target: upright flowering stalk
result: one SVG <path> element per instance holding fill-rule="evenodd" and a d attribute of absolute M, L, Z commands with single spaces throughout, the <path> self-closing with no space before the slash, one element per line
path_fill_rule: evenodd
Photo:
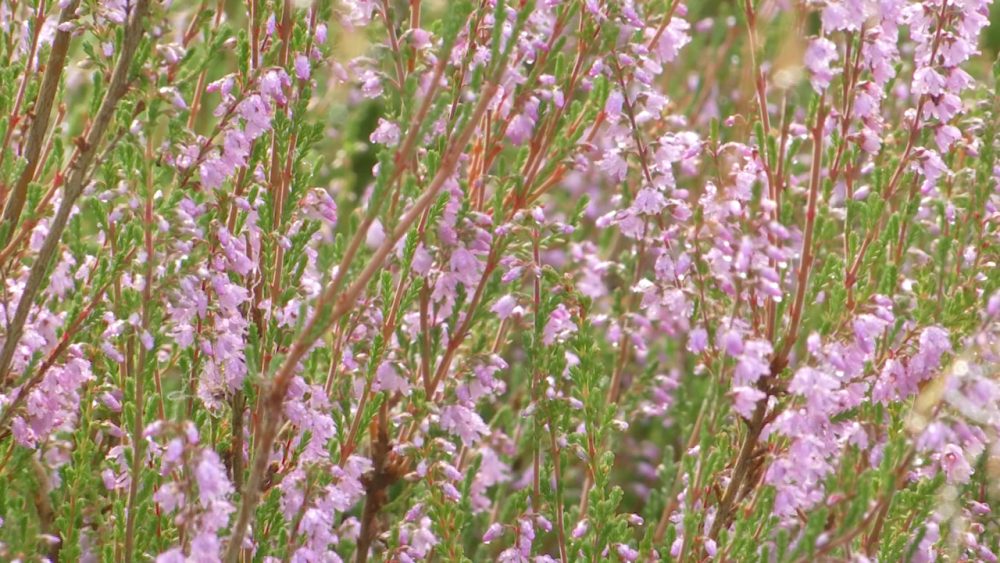
<path fill-rule="evenodd" d="M 199 2 L 0 0 L 0 559 L 62 561 L 744 561 L 996 561 L 1000 361 L 1000 164 L 996 159 L 1000 106 L 989 0 L 743 0 L 725 3 L 690 0 L 460 0 L 453 2 L 366 0 Z"/>

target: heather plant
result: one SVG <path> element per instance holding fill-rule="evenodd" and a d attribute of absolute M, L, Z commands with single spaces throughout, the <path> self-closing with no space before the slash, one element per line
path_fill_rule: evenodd
<path fill-rule="evenodd" d="M 993 66 L 1000 28 L 990 29 L 991 0 L 731 0 L 0 0 L 0 561 L 264 561 L 996 561 L 1000 542 L 1000 428 L 1000 63 Z"/>

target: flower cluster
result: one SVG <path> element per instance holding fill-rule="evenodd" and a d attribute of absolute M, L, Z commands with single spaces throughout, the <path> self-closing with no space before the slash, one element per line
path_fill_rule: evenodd
<path fill-rule="evenodd" d="M 2 560 L 314 561 L 605 561 L 718 560 L 997 561 L 1000 462 L 1000 74 L 989 0 L 763 0 L 306 1 L 200 2 L 0 0 L 0 542 Z"/>

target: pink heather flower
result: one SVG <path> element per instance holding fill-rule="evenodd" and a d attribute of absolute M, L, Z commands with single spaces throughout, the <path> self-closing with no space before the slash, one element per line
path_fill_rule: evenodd
<path fill-rule="evenodd" d="M 607 118 L 611 121 L 617 121 L 621 115 L 624 99 L 623 95 L 618 90 L 613 90 L 609 95 L 605 105 L 604 111 Z"/>
<path fill-rule="evenodd" d="M 729 355 L 733 357 L 736 357 L 742 354 L 744 347 L 743 340 L 737 331 L 733 330 L 727 330 L 719 333 L 717 339 L 717 344 L 719 348 L 723 350 Z"/>
<path fill-rule="evenodd" d="M 397 145 L 400 139 L 400 130 L 397 124 L 379 117 L 377 128 L 370 135 L 371 142 L 393 147 Z"/>
<path fill-rule="evenodd" d="M 122 407 L 119 398 L 111 393 L 106 391 L 100 395 L 99 399 L 103 405 L 113 412 L 121 412 Z"/>
<path fill-rule="evenodd" d="M 887 404 L 891 401 L 898 400 L 916 393 L 917 386 L 910 373 L 900 362 L 894 359 L 888 359 L 884 365 L 872 389 L 872 399 L 883 404 Z"/>
<path fill-rule="evenodd" d="M 912 90 L 916 94 L 920 94 L 937 95 L 941 94 L 945 86 L 945 80 L 937 71 L 930 67 L 921 67 L 914 72 Z"/>
<path fill-rule="evenodd" d="M 362 73 L 360 77 L 362 84 L 362 92 L 364 96 L 370 99 L 377 98 L 383 94 L 382 78 L 373 71 L 367 70 Z"/>
<path fill-rule="evenodd" d="M 176 483 L 168 482 L 159 488 L 153 496 L 153 500 L 160 506 L 162 510 L 168 513 L 173 512 L 179 508 L 184 506 L 186 499 L 185 494 L 177 487 Z M 106 469 L 106 473 L 110 475 L 110 471 Z"/>
<path fill-rule="evenodd" d="M 875 132 L 867 128 L 863 128 L 859 134 L 859 143 L 863 151 L 871 155 L 877 155 L 881 149 L 882 140 Z"/>
<path fill-rule="evenodd" d="M 291 81 L 285 71 L 281 69 L 267 71 L 260 80 L 259 88 L 262 95 L 276 102 L 279 106 L 284 106 L 287 101 L 284 90 L 291 85 Z"/>
<path fill-rule="evenodd" d="M 939 461 L 949 483 L 967 483 L 973 471 L 965 457 L 964 453 L 960 447 L 954 444 L 947 444 L 944 448 L 939 457 Z"/>
<path fill-rule="evenodd" d="M 669 552 L 671 556 L 675 558 L 679 557 L 684 543 L 684 537 L 678 536 L 671 545 Z"/>
<path fill-rule="evenodd" d="M 975 79 L 966 71 L 959 67 L 954 67 L 949 70 L 945 83 L 945 88 L 953 93 L 958 93 L 975 85 Z"/>
<path fill-rule="evenodd" d="M 534 529 L 534 523 L 530 518 L 526 517 L 522 517 L 519 521 L 519 529 L 522 539 L 533 540 L 536 536 Z"/>
<path fill-rule="evenodd" d="M 431 33 L 423 29 L 415 28 L 410 30 L 410 42 L 414 49 L 420 50 L 430 46 L 432 37 Z"/>
<path fill-rule="evenodd" d="M 703 328 L 699 327 L 691 330 L 688 334 L 688 339 L 687 350 L 692 353 L 697 354 L 703 352 L 707 346 L 708 338 L 707 331 Z"/>
<path fill-rule="evenodd" d="M 918 372 L 923 376 L 930 376 L 939 365 L 944 354 L 951 352 L 952 348 L 948 332 L 938 326 L 931 326 L 924 329 L 920 334 L 918 351 L 911 361 L 911 369 Z"/>
<path fill-rule="evenodd" d="M 188 104 L 178 90 L 174 87 L 164 87 L 159 89 L 159 94 L 169 99 L 174 107 L 180 110 L 188 110 Z"/>
<path fill-rule="evenodd" d="M 563 304 L 559 304 L 551 314 L 543 330 L 543 343 L 547 346 L 565 338 L 577 330 L 577 326 L 572 322 L 570 313 Z"/>
<path fill-rule="evenodd" d="M 506 133 L 507 138 L 516 146 L 522 145 L 532 134 L 537 118 L 537 112 L 540 101 L 533 97 L 525 103 L 524 111 L 513 117 Z"/>
<path fill-rule="evenodd" d="M 327 42 L 328 28 L 325 23 L 320 23 L 322 24 L 317 25 L 315 33 L 315 42 L 319 44 L 323 44 Z"/>
<path fill-rule="evenodd" d="M 99 5 L 101 15 L 108 20 L 116 24 L 121 24 L 125 23 L 127 18 L 129 5 L 125 0 L 106 0 Z"/>
<path fill-rule="evenodd" d="M 202 451 L 201 460 L 196 467 L 195 476 L 197 480 L 200 500 L 205 507 L 212 501 L 219 500 L 233 492 L 233 488 L 227 476 L 227 472 L 218 455 L 214 450 L 207 449 Z"/>
<path fill-rule="evenodd" d="M 233 74 L 228 74 L 208 84 L 205 91 L 212 92 L 217 92 L 224 98 L 230 98 L 232 90 L 235 84 L 235 80 Z"/>
<path fill-rule="evenodd" d="M 639 556 L 639 552 L 625 544 L 620 543 L 615 545 L 616 552 L 621 559 L 621 560 L 626 561 L 632 562 L 637 560 Z"/>
<path fill-rule="evenodd" d="M 876 339 L 880 337 L 887 324 L 884 320 L 869 314 L 864 314 L 858 316 L 853 325 L 855 335 L 858 343 L 862 350 L 869 354 L 873 352 Z"/>
<path fill-rule="evenodd" d="M 762 400 L 766 397 L 765 393 L 755 388 L 743 386 L 739 387 L 734 387 L 730 392 L 733 398 L 733 409 L 744 418 L 749 419 L 751 418 L 758 402 Z"/>
<path fill-rule="evenodd" d="M 816 412 L 826 412 L 836 396 L 835 391 L 839 390 L 840 384 L 837 379 L 823 371 L 806 366 L 797 370 L 790 383 L 788 388 L 790 392 L 806 398 L 807 405 Z"/>
<path fill-rule="evenodd" d="M 442 429 L 460 437 L 466 446 L 473 446 L 483 437 L 489 435 L 489 428 L 478 414 L 467 407 L 460 405 L 450 405 L 442 409 L 439 419 L 439 423 Z"/>
<path fill-rule="evenodd" d="M 220 187 L 228 177 L 228 166 L 219 158 L 209 158 L 199 166 L 199 176 L 201 185 L 209 189 L 214 189 Z"/>
<path fill-rule="evenodd" d="M 295 58 L 294 65 L 296 75 L 299 80 L 308 80 L 310 76 L 311 70 L 309 60 L 307 56 L 299 53 Z"/>
<path fill-rule="evenodd" d="M 433 263 L 433 259 L 429 252 L 426 249 L 422 243 L 415 250 L 411 266 L 416 275 L 425 276 L 429 273 Z"/>
<path fill-rule="evenodd" d="M 935 141 L 938 147 L 941 152 L 947 152 L 952 146 L 956 142 L 962 137 L 961 131 L 958 128 L 951 125 L 941 125 L 935 128 Z"/>
<path fill-rule="evenodd" d="M 412 554 L 419 558 L 426 558 L 433 547 L 439 543 L 438 539 L 434 534 L 432 530 L 432 520 L 426 516 L 421 519 L 419 527 L 414 531 L 410 546 Z"/>
<path fill-rule="evenodd" d="M 988 504 L 983 503 L 973 500 L 969 501 L 969 507 L 972 512 L 977 515 L 983 516 L 991 514 L 992 510 Z"/>
<path fill-rule="evenodd" d="M 313 219 L 323 221 L 330 225 L 335 225 L 337 221 L 337 205 L 327 190 L 320 188 L 314 188 L 308 192 L 302 200 L 301 205 L 306 211 L 307 216 Z"/>
<path fill-rule="evenodd" d="M 378 4 L 373 0 L 346 0 L 342 3 L 347 10 L 347 23 L 353 26 L 358 26 L 367 24 L 372 18 Z"/>
<path fill-rule="evenodd" d="M 182 548 L 178 547 L 164 552 L 157 556 L 155 562 L 158 563 L 185 563 L 189 560 L 184 554 Z"/>
<path fill-rule="evenodd" d="M 376 382 L 377 390 L 384 391 L 397 392 L 407 396 L 410 391 L 410 385 L 406 378 L 399 375 L 396 369 L 391 362 L 383 362 L 378 368 L 376 372 Z"/>
<path fill-rule="evenodd" d="M 646 187 L 639 191 L 634 201 L 633 206 L 638 213 L 650 215 L 658 215 L 666 206 L 666 200 L 660 192 L 652 188 Z"/>
<path fill-rule="evenodd" d="M 473 255 L 470 251 L 463 247 L 459 247 L 454 251 L 450 260 L 450 267 L 456 279 L 462 283 L 468 288 L 474 288 L 478 284 L 484 269 L 483 263 Z"/>
<path fill-rule="evenodd" d="M 707 554 L 711 557 L 715 557 L 717 553 L 717 545 L 716 541 L 706 537 L 705 542 L 705 547 Z"/>
<path fill-rule="evenodd" d="M 805 65 L 811 73 L 811 84 L 816 92 L 821 93 L 828 87 L 834 75 L 839 71 L 831 68 L 831 63 L 837 59 L 838 55 L 836 45 L 828 39 L 822 37 L 811 40 L 805 52 Z"/>
<path fill-rule="evenodd" d="M 165 451 L 162 456 L 162 460 L 164 467 L 171 467 L 178 462 L 179 462 L 184 451 L 184 442 L 179 438 L 175 438 L 169 442 Z"/>
<path fill-rule="evenodd" d="M 688 22 L 680 17 L 672 17 L 666 29 L 664 29 L 654 47 L 654 53 L 658 56 L 661 63 L 665 63 L 670 62 L 676 59 L 681 49 L 691 41 L 691 37 L 688 33 L 690 26 Z M 651 34 L 655 34 L 655 30 L 647 27 L 647 32 Z"/>
<path fill-rule="evenodd" d="M 822 10 L 821 19 L 824 30 L 828 32 L 841 30 L 846 31 L 859 31 L 864 22 L 869 16 L 870 10 L 866 9 L 868 4 L 865 0 L 830 0 Z"/>
<path fill-rule="evenodd" d="M 424 504 L 418 503 L 409 509 L 404 517 L 404 521 L 409 522 L 414 522 L 419 520 L 423 515 Z"/>
<path fill-rule="evenodd" d="M 487 544 L 494 540 L 499 538 L 503 535 L 504 529 L 502 525 L 498 523 L 493 523 L 487 530 L 483 536 L 482 541 Z"/>
<path fill-rule="evenodd" d="M 733 372 L 733 380 L 736 385 L 746 385 L 755 383 L 759 378 L 768 374 L 770 370 L 769 362 L 773 351 L 770 342 L 766 340 L 752 340 L 745 343 L 744 351 L 737 359 L 737 364 Z"/>
<path fill-rule="evenodd" d="M 75 258 L 68 251 L 63 253 L 61 258 L 56 267 L 50 275 L 48 287 L 45 292 L 55 297 L 61 299 L 70 291 L 74 288 L 75 284 L 73 280 L 70 276 L 69 270 L 76 264 Z"/>
<path fill-rule="evenodd" d="M 605 152 L 603 157 L 598 163 L 599 168 L 607 174 L 612 181 L 619 182 L 623 181 L 628 172 L 628 164 L 617 149 Z"/>
<path fill-rule="evenodd" d="M 224 310 L 231 312 L 235 312 L 241 304 L 249 299 L 249 291 L 245 288 L 230 281 L 228 277 L 224 275 L 214 275 L 211 281 L 213 288 L 220 304 Z"/>
<path fill-rule="evenodd" d="M 383 243 L 386 237 L 386 233 L 380 220 L 375 219 L 371 225 L 370 225 L 366 234 L 366 245 L 372 250 L 379 248 Z"/>
<path fill-rule="evenodd" d="M 954 94 L 946 92 L 938 97 L 931 98 L 926 104 L 927 112 L 929 116 L 935 118 L 941 122 L 946 122 L 950 121 L 962 111 L 963 107 L 962 99 Z"/>
<path fill-rule="evenodd" d="M 234 171 L 238 168 L 246 165 L 249 157 L 250 149 L 250 141 L 243 132 L 235 129 L 226 131 L 223 146 L 222 159 L 226 166 L 227 170 Z"/>
<path fill-rule="evenodd" d="M 993 317 L 1000 315 L 1000 291 L 996 291 L 988 300 L 986 310 L 988 316 Z"/>
<path fill-rule="evenodd" d="M 504 320 L 514 314 L 522 314 L 522 308 L 517 305 L 517 301 L 513 296 L 508 294 L 502 297 L 496 301 L 490 310 L 495 313 L 500 320 Z"/>
<path fill-rule="evenodd" d="M 264 99 L 260 95 L 254 94 L 244 99 L 237 107 L 237 114 L 245 121 L 244 132 L 252 141 L 271 128 L 271 114 L 270 109 Z"/>
<path fill-rule="evenodd" d="M 916 166 L 925 179 L 922 188 L 923 193 L 929 193 L 941 177 L 950 175 L 950 170 L 936 151 L 929 149 L 917 149 L 914 153 L 916 156 Z"/>

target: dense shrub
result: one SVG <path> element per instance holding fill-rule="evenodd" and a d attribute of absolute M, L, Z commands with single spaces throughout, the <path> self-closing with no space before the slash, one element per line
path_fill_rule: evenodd
<path fill-rule="evenodd" d="M 990 0 L 454 0 L 217 0 L 0 0 L 0 559 L 75 561 L 581 561 L 716 560 L 997 561 L 1000 468 L 1000 164 L 996 160 L 1000 107 L 990 53 L 979 40 L 989 23 Z"/>

